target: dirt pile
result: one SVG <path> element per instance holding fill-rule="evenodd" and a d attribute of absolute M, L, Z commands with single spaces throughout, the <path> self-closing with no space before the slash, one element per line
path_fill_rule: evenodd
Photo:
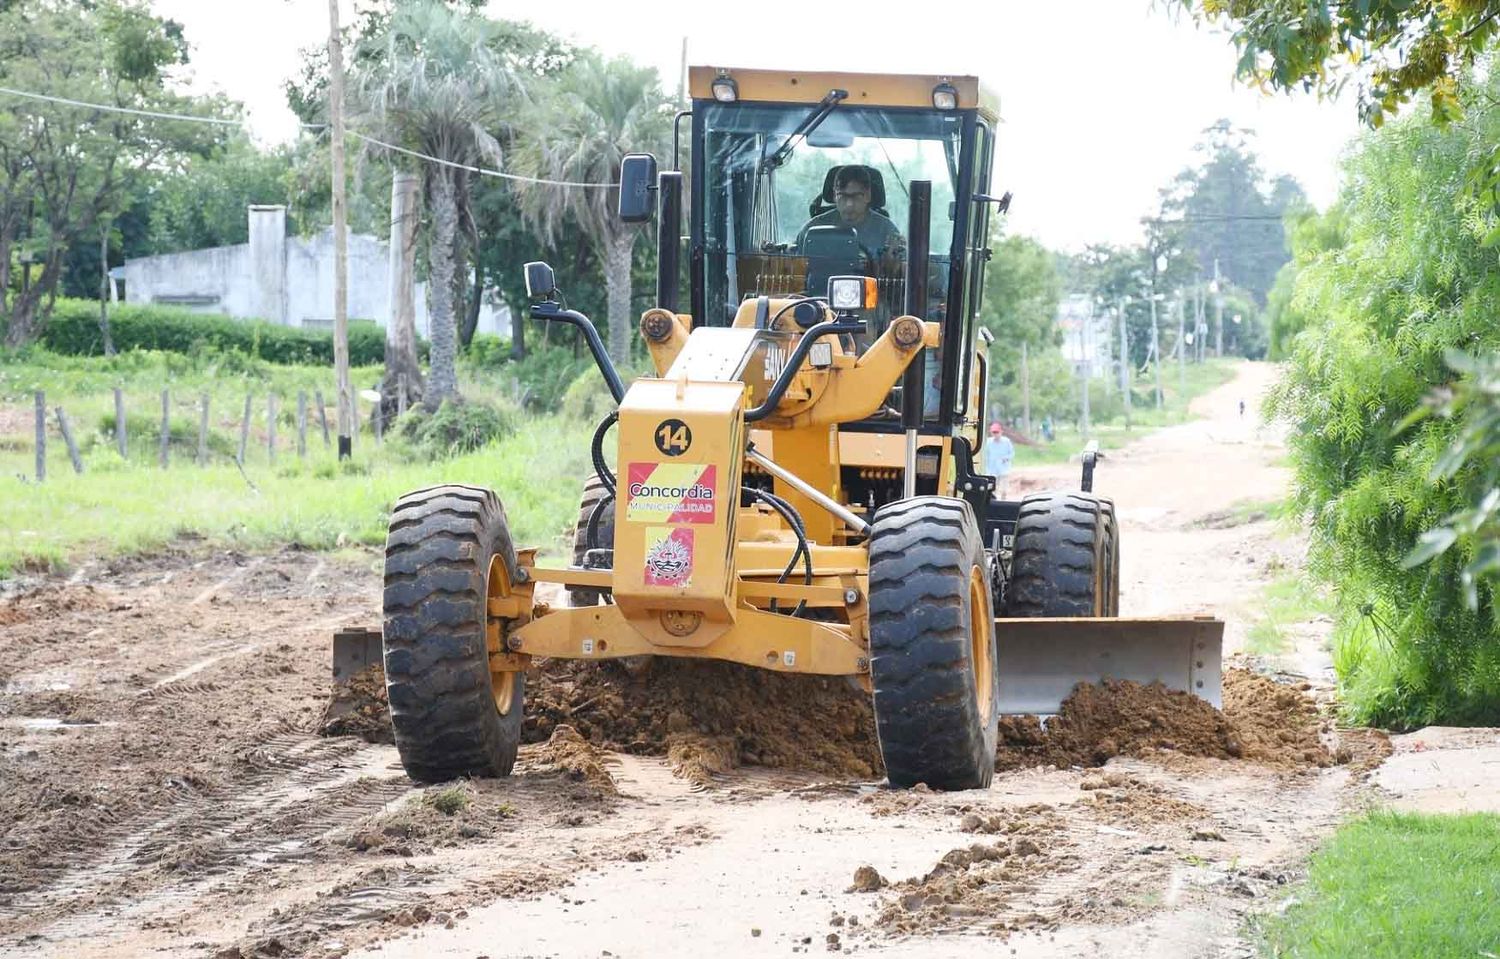
<path fill-rule="evenodd" d="M 876 927 L 887 934 L 901 936 L 949 932 L 1004 934 L 1038 924 L 1026 910 L 1029 892 L 1048 874 L 1071 868 L 1071 857 L 1062 853 L 1043 838 L 1024 835 L 990 843 L 978 843 L 946 852 L 926 875 L 890 885 L 890 898 L 876 920 Z"/>
<path fill-rule="evenodd" d="M 627 752 L 669 755 L 685 777 L 700 781 L 738 765 L 793 768 L 864 780 L 881 775 L 882 766 L 868 697 L 841 679 L 796 675 L 790 676 L 728 663 L 657 659 L 645 670 L 629 671 L 615 662 L 544 661 L 528 677 L 527 740 L 542 741 L 560 724 L 573 725 L 590 743 Z"/>
<path fill-rule="evenodd" d="M 1322 722 L 1313 703 L 1302 692 L 1239 668 L 1225 673 L 1222 712 L 1188 692 L 1169 690 L 1160 685 L 1111 680 L 1101 684 L 1078 685 L 1058 715 L 1044 725 L 1034 716 L 1008 717 L 1002 720 L 996 768 L 1006 770 L 1035 765 L 1100 766 L 1116 755 L 1140 756 L 1163 750 L 1187 755 L 1226 759 L 1246 759 L 1278 767 L 1329 766 L 1335 761 L 1318 737 Z"/>
<path fill-rule="evenodd" d="M 382 664 L 374 664 L 357 674 L 346 684 L 334 684 L 331 695 L 319 724 L 318 731 L 322 736 L 355 736 L 373 743 L 394 743 L 389 713 L 386 684 Z"/>
<path fill-rule="evenodd" d="M 1191 824 L 1210 821 L 1213 816 L 1208 809 L 1176 797 L 1163 787 L 1120 773 L 1110 773 L 1104 776 L 1086 779 L 1079 786 L 1089 794 L 1090 809 L 1100 821 L 1117 826 L 1140 827 L 1162 825 Z"/>
<path fill-rule="evenodd" d="M 589 743 L 572 726 L 560 725 L 554 728 L 548 741 L 531 752 L 528 758 L 555 768 L 571 781 L 583 784 L 596 795 L 607 796 L 619 795 L 616 783 L 606 768 L 608 757 Z"/>

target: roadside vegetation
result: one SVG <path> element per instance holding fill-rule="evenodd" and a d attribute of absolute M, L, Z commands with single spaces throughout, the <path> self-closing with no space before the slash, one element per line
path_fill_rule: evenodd
<path fill-rule="evenodd" d="M 1500 913 L 1493 906 L 1500 897 L 1500 817 L 1492 814 L 1442 815 L 1375 811 L 1344 825 L 1312 855 L 1306 882 L 1294 888 L 1284 914 L 1264 921 L 1262 932 L 1270 955 L 1287 959 L 1410 959 L 1470 959 L 1494 955 L 1500 947 Z"/>
<path fill-rule="evenodd" d="M 315 413 L 310 412 L 305 459 L 296 452 L 296 394 L 333 396 L 330 371 L 322 366 L 268 364 L 236 352 L 201 350 L 193 355 L 138 350 L 111 357 L 64 357 L 34 348 L 0 365 L 0 407 L 8 411 L 0 425 L 0 495 L 7 504 L 6 536 L 0 539 L 0 578 L 23 568 L 65 566 L 96 555 L 116 555 L 158 548 L 184 536 L 249 550 L 291 543 L 316 548 L 383 543 L 390 504 L 408 489 L 445 481 L 490 485 L 501 491 L 517 540 L 550 550 L 558 546 L 574 522 L 601 385 L 592 371 L 580 377 L 569 349 L 534 352 L 526 363 L 465 361 L 460 368 L 469 403 L 446 405 L 435 415 L 415 409 L 377 445 L 370 420 L 374 405 L 362 401 L 363 422 L 352 459 L 341 464 L 324 441 Z M 34 483 L 31 394 L 44 389 L 49 409 L 48 478 Z M 65 409 L 80 447 L 85 473 L 75 476 L 50 409 Z M 124 389 L 129 439 L 126 458 L 116 451 L 112 388 Z M 172 395 L 168 470 L 159 468 L 161 390 Z M 196 464 L 200 396 L 208 396 L 211 414 L 208 463 Z M 251 394 L 251 427 L 243 471 L 236 462 L 246 393 Z M 278 396 L 276 461 L 268 451 L 267 396 Z M 379 367 L 355 367 L 356 389 L 378 382 Z M 545 392 L 520 384 L 569 378 L 572 386 Z"/>

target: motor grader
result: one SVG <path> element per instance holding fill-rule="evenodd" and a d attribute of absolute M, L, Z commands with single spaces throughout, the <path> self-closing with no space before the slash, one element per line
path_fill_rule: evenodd
<path fill-rule="evenodd" d="M 588 345 L 616 406 L 598 426 L 571 565 L 550 569 L 513 542 L 500 497 L 488 488 L 440 484 L 403 495 L 391 515 L 385 562 L 383 657 L 396 743 L 408 774 L 420 781 L 510 773 L 521 737 L 527 668 L 536 657 L 598 660 L 647 656 L 721 660 L 784 673 L 850 677 L 869 693 L 889 783 L 951 789 L 985 787 L 992 779 L 1000 714 L 1056 712 L 1075 684 L 1110 677 L 1162 682 L 1218 703 L 1222 623 L 1208 618 L 1119 619 L 1119 530 L 1113 502 L 1092 492 L 1092 453 L 1079 488 L 999 500 L 977 461 L 986 409 L 991 337 L 978 323 L 991 218 L 1010 201 L 990 193 L 997 117 L 975 78 L 782 72 L 701 67 L 690 70 L 692 107 L 676 119 L 690 124 L 690 227 L 683 236 L 684 183 L 675 136 L 671 170 L 640 153 L 623 161 L 617 212 L 627 223 L 660 220 L 656 304 L 639 321 L 654 373 L 623 383 L 590 320 L 567 306 L 547 264 L 526 265 L 532 318 L 575 326 Z M 537 601 L 540 584 L 560 584 L 568 606 Z M 685 239 L 688 311 L 679 311 Z"/>

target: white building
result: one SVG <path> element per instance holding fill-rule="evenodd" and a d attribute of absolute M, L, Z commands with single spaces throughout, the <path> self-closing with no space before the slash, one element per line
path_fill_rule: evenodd
<path fill-rule="evenodd" d="M 284 206 L 250 206 L 249 211 L 249 243 L 126 260 L 124 271 L 126 303 L 179 305 L 193 310 L 310 329 L 331 329 L 333 321 L 334 277 L 334 241 L 331 227 L 310 238 L 287 237 Z M 348 315 L 351 320 L 370 320 L 385 326 L 390 316 L 389 244 L 372 236 L 352 234 L 348 237 Z M 481 308 L 476 331 L 509 336 L 509 308 L 486 302 Z M 416 283 L 416 332 L 425 338 L 429 331 L 424 283 Z"/>

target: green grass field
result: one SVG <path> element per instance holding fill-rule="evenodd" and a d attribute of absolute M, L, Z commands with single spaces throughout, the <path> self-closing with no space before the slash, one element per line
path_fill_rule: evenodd
<path fill-rule="evenodd" d="M 1295 959 L 1474 959 L 1500 955 L 1500 816 L 1490 814 L 1446 815 L 1376 812 L 1346 823 L 1310 859 L 1308 880 L 1292 892 L 1292 902 L 1283 915 L 1265 921 L 1260 931 L 1265 955 Z"/>
<path fill-rule="evenodd" d="M 360 402 L 366 419 L 351 460 L 341 464 L 325 445 L 313 414 L 305 459 L 295 449 L 296 393 L 321 389 L 332 404 L 332 372 L 320 367 L 274 366 L 221 357 L 203 361 L 164 353 L 133 353 L 110 359 L 78 359 L 33 353 L 0 366 L 0 496 L 7 505 L 0 538 L 0 578 L 19 567 L 59 567 L 93 555 L 115 555 L 157 548 L 182 535 L 202 536 L 212 542 L 251 548 L 293 543 L 318 548 L 383 542 L 390 504 L 404 491 L 443 481 L 483 484 L 501 491 L 517 542 L 555 551 L 574 520 L 583 479 L 589 471 L 587 447 L 593 424 L 559 415 L 514 414 L 515 434 L 475 452 L 436 461 L 417 461 L 397 442 L 377 446 L 368 424 L 369 402 Z M 46 482 L 34 483 L 32 390 L 45 389 L 49 408 L 63 406 L 83 453 L 85 475 L 75 476 L 50 411 Z M 113 443 L 113 387 L 123 387 L 131 433 L 127 457 L 121 458 Z M 199 396 L 209 395 L 213 438 L 207 465 L 196 465 Z M 161 389 L 173 395 L 169 469 L 158 467 Z M 246 390 L 252 393 L 252 427 L 243 476 L 234 460 Z M 465 375 L 465 395 L 495 400 L 505 395 L 509 384 Z M 267 450 L 267 394 L 279 395 L 276 461 Z M 378 382 L 378 367 L 353 370 L 356 390 Z"/>

